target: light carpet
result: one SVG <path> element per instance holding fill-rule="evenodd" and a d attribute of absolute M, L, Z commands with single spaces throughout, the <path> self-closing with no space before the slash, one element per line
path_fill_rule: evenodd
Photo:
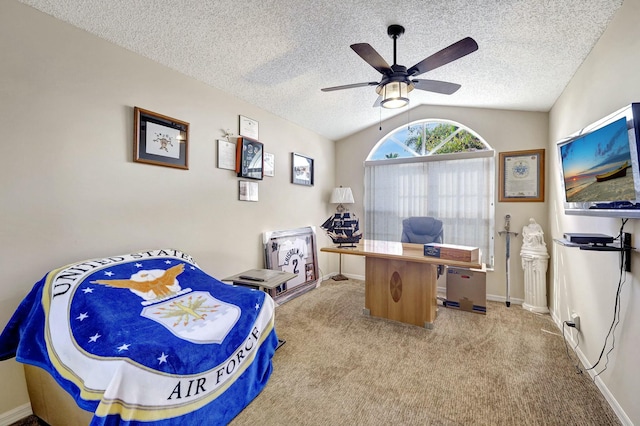
<path fill-rule="evenodd" d="M 319 287 L 278 307 L 276 311 L 277 334 L 287 342 L 275 354 L 273 373 L 265 389 L 231 424 L 235 426 L 260 424 L 267 425 L 381 425 L 620 425 L 615 414 L 587 374 L 577 374 L 575 353 L 568 358 L 560 331 L 549 316 L 530 313 L 517 304 L 507 308 L 503 303 L 489 302 L 486 315 L 439 307 L 434 329 L 427 329 L 363 315 L 364 299 L 364 282 L 355 280 L 336 282 L 328 279 Z"/>

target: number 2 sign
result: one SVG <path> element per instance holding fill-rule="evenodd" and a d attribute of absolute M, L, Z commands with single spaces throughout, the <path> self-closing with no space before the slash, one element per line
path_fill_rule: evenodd
<path fill-rule="evenodd" d="M 317 251 L 314 227 L 306 227 L 292 230 L 265 232 L 263 238 L 265 254 L 265 264 L 268 269 L 284 271 L 296 274 L 296 278 L 289 280 L 282 291 L 278 296 L 289 298 L 315 287 L 318 281 L 317 272 Z"/>

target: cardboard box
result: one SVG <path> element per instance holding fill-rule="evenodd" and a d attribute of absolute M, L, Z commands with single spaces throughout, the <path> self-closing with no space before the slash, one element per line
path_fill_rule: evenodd
<path fill-rule="evenodd" d="M 446 299 L 445 303 L 446 307 L 456 309 L 483 314 L 486 314 L 486 268 L 484 263 L 482 269 L 475 269 L 452 267 L 447 267 L 446 280 Z"/>
<path fill-rule="evenodd" d="M 424 255 L 427 256 L 451 260 L 467 262 L 479 262 L 479 248 L 466 246 L 449 244 L 430 243 L 428 244 L 424 244 Z"/>

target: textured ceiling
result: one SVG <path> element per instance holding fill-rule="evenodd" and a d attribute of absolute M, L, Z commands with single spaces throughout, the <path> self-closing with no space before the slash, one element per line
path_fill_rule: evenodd
<path fill-rule="evenodd" d="M 407 109 L 390 110 L 371 107 L 377 98 L 374 87 L 363 87 L 333 92 L 320 92 L 323 87 L 380 80 L 380 75 L 348 47 L 355 43 L 370 43 L 391 65 L 393 61 L 393 43 L 385 31 L 389 24 L 402 24 L 407 30 L 398 41 L 397 63 L 409 67 L 468 35 L 477 41 L 479 50 L 459 60 L 424 74 L 419 78 L 443 80 L 461 84 L 462 88 L 451 96 L 414 90 L 410 95 L 410 107 L 427 104 L 541 111 L 548 111 L 600 36 L 623 0 L 325 0 L 154 0 L 18 0 L 39 10 L 242 99 L 331 139 L 339 139 Z"/>

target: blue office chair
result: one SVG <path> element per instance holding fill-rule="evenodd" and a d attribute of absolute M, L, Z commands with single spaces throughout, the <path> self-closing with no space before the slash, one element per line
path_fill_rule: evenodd
<path fill-rule="evenodd" d="M 443 222 L 432 217 L 409 217 L 402 221 L 403 228 L 402 231 L 401 242 L 424 244 L 429 243 L 443 243 Z"/>
<path fill-rule="evenodd" d="M 401 242 L 422 244 L 433 243 L 443 243 L 443 225 L 442 221 L 431 217 L 409 217 L 402 221 L 403 228 L 402 231 Z M 437 277 L 440 277 L 444 269 L 442 265 L 438 265 L 437 272 Z"/>

